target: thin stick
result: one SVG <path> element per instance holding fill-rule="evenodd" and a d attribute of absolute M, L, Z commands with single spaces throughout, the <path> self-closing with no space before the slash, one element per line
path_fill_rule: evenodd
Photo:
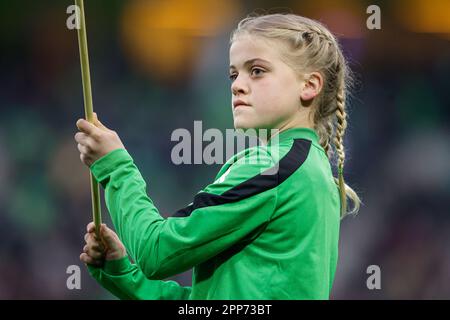
<path fill-rule="evenodd" d="M 75 0 L 75 3 L 80 10 L 80 25 L 77 31 L 78 35 L 78 39 L 82 77 L 83 93 L 84 97 L 85 117 L 89 122 L 93 123 L 94 119 L 93 112 L 92 94 L 89 64 L 87 37 L 85 21 L 84 6 L 83 0 Z M 95 233 L 100 239 L 101 213 L 100 192 L 98 183 L 92 173 L 90 175 L 91 192 L 93 216 L 93 220 L 95 225 Z"/>

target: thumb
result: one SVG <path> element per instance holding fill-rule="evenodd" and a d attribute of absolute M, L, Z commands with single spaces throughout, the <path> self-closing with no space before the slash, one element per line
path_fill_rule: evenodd
<path fill-rule="evenodd" d="M 102 224 L 100 230 L 101 236 L 107 246 L 110 247 L 116 242 L 116 239 L 114 231 L 113 231 L 104 224 Z"/>
<path fill-rule="evenodd" d="M 95 112 L 93 113 L 94 119 L 94 123 L 98 128 L 106 130 L 110 130 L 107 127 L 102 124 L 98 118 L 97 114 Z"/>
<path fill-rule="evenodd" d="M 80 131 L 90 135 L 96 131 L 94 130 L 97 130 L 96 126 L 95 126 L 88 121 L 84 119 L 79 119 L 76 123 L 76 125 Z"/>

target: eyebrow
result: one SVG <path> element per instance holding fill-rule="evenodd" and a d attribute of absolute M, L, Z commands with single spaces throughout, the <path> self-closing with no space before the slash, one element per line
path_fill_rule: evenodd
<path fill-rule="evenodd" d="M 244 68 L 245 67 L 249 65 L 254 63 L 255 62 L 262 62 L 267 64 L 270 65 L 270 62 L 263 59 L 258 58 L 254 58 L 254 59 L 247 60 L 244 64 Z M 233 65 L 230 65 L 230 69 L 235 69 L 237 68 Z"/>

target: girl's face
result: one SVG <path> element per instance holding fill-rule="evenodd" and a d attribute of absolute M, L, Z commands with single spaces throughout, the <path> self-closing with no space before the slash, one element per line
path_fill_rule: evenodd
<path fill-rule="evenodd" d="M 296 117 L 301 105 L 300 94 L 303 82 L 290 66 L 281 60 L 277 47 L 277 42 L 265 40 L 259 37 L 245 35 L 237 38 L 230 47 L 230 73 L 232 97 L 232 109 L 235 129 L 283 129 L 290 126 L 290 124 Z M 239 100 L 248 105 L 234 105 Z"/>

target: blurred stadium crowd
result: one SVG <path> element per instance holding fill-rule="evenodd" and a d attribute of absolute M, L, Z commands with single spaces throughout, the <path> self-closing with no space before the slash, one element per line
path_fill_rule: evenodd
<path fill-rule="evenodd" d="M 146 180 L 149 194 L 164 217 L 188 204 L 195 193 L 212 180 L 220 165 L 173 165 L 170 160 L 171 149 L 176 143 L 170 140 L 171 132 L 178 128 L 192 129 L 194 120 L 203 120 L 203 128 L 232 128 L 230 83 L 228 77 L 228 36 L 239 20 L 255 10 L 270 12 L 291 12 L 321 20 L 339 37 L 356 79 L 349 111 L 349 125 L 345 141 L 347 156 L 345 172 L 347 182 L 360 194 L 364 203 L 359 215 L 342 221 L 339 263 L 331 299 L 449 299 L 450 295 L 450 91 L 448 76 L 450 72 L 450 2 L 444 0 L 376 1 L 381 9 L 381 30 L 366 29 L 367 7 L 372 1 L 242 1 L 178 0 L 156 1 L 93 1 L 85 0 L 90 55 L 94 108 L 104 124 L 117 131 Z M 92 219 L 88 169 L 81 164 L 74 139 L 76 120 L 84 115 L 76 31 L 66 29 L 67 9 L 71 1 L 20 1 L 0 1 L 0 299 L 107 299 L 114 298 L 91 279 L 79 259 L 84 242 L 85 226 Z M 68 265 L 79 265 L 82 270 L 81 290 L 69 290 L 66 286 Z M 366 287 L 367 269 L 372 264 L 381 268 L 381 290 L 370 290 Z M 191 285 L 191 275 L 190 271 L 171 278 L 184 285 Z M 103 200 L 103 221 L 112 226 Z"/>

